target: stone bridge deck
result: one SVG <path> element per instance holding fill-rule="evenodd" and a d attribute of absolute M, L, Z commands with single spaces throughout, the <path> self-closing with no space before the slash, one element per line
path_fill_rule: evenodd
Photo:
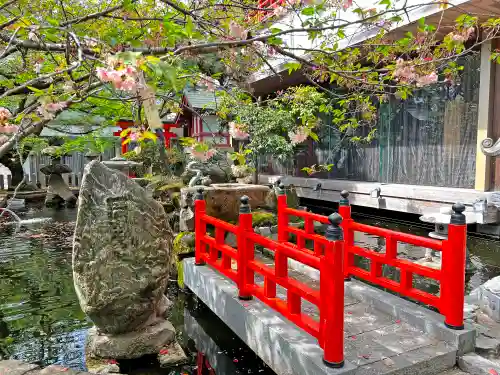
<path fill-rule="evenodd" d="M 458 355 L 474 350 L 475 331 L 468 329 L 459 332 L 444 327 L 442 316 L 423 307 L 357 281 L 345 282 L 345 366 L 341 369 L 330 369 L 322 363 L 322 351 L 313 337 L 255 298 L 251 301 L 240 301 L 237 297 L 237 289 L 234 283 L 208 266 L 195 267 L 193 259 L 186 259 L 184 265 L 184 283 L 279 375 L 355 374 L 360 375 L 383 374 L 409 374 L 430 375 L 440 373 L 455 366 Z M 302 273 L 289 269 L 290 276 L 315 288 L 319 287 L 318 282 Z M 317 307 L 302 299 L 302 311 L 316 319 L 319 315 Z M 286 289 L 278 288 L 278 296 L 286 300 Z M 273 259 L 261 258 L 266 264 L 273 265 Z M 263 283 L 263 279 L 256 274 L 256 283 Z"/>

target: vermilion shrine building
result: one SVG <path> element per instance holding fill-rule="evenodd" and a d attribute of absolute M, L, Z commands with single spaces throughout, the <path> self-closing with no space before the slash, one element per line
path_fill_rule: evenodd
<path fill-rule="evenodd" d="M 170 147 L 177 143 L 178 139 L 182 137 L 192 137 L 200 141 L 209 142 L 215 140 L 216 147 L 231 147 L 231 142 L 230 137 L 226 129 L 221 129 L 219 118 L 215 114 L 217 107 L 217 102 L 216 93 L 201 89 L 195 88 L 184 89 L 182 100 L 182 106 L 183 112 L 180 114 L 172 114 L 163 119 L 163 131 L 166 147 Z M 118 128 L 113 134 L 118 137 L 123 130 L 134 125 L 132 120 L 121 120 L 116 123 Z M 129 144 L 122 144 L 127 138 L 122 138 L 121 154 L 126 153 L 129 149 Z"/>

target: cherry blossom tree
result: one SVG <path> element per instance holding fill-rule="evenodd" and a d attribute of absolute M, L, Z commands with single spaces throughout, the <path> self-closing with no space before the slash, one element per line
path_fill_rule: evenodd
<path fill-rule="evenodd" d="M 273 0 L 261 7 L 253 0 L 4 0 L 0 6 L 0 158 L 25 137 L 37 134 L 64 111 L 76 111 L 85 115 L 101 115 L 111 124 L 119 117 L 133 118 L 139 127 L 130 134 L 146 139 L 161 126 L 161 117 L 170 112 L 193 111 L 179 100 L 182 89 L 191 83 L 232 95 L 234 105 L 242 104 L 239 95 L 243 89 L 252 101 L 251 76 L 265 69 L 271 75 L 281 75 L 276 61 L 284 61 L 289 75 L 299 70 L 312 89 L 326 98 L 326 102 L 310 110 L 329 113 L 333 119 L 331 125 L 342 130 L 367 125 L 376 120 L 376 103 L 385 101 L 391 94 L 404 100 L 420 87 L 437 83 L 454 85 L 462 68 L 457 62 L 460 57 L 477 51 L 478 46 L 498 37 L 500 19 L 495 15 L 474 14 L 445 0 L 431 0 L 417 3 L 406 0 L 381 0 L 377 2 L 346 0 Z M 296 125 L 282 129 L 282 136 L 293 145 L 302 143 L 320 123 L 306 118 L 296 118 Z M 243 139 L 250 132 L 237 113 L 226 112 L 232 134 Z M 445 24 L 443 14 L 452 8 L 458 18 L 451 24 Z M 311 42 L 298 45 L 289 43 L 291 37 L 301 36 Z M 414 15 L 432 8 L 432 22 Z M 193 149 L 195 153 L 210 151 L 198 145 Z M 500 61 L 500 54 L 493 50 L 491 60 Z M 410 30 L 403 34 L 399 30 L 403 25 Z M 266 107 L 265 99 L 256 110 Z M 303 100 L 294 96 L 291 100 Z M 356 38 L 363 33 L 368 36 Z"/>

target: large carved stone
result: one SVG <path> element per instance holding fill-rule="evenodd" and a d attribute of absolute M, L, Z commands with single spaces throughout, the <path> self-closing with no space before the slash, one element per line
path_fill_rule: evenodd
<path fill-rule="evenodd" d="M 171 246 L 173 238 L 163 206 L 149 197 L 143 188 L 119 171 L 112 170 L 97 161 L 93 161 L 85 167 L 79 198 L 79 209 L 75 231 L 73 254 L 73 270 L 75 287 L 82 309 L 102 332 L 108 334 L 117 334 L 140 330 L 162 319 L 167 307 L 165 293 L 171 261 Z"/>
<path fill-rule="evenodd" d="M 500 139 L 499 139 L 495 142 L 493 142 L 493 139 L 489 138 L 485 138 L 481 143 L 481 149 L 484 154 L 488 156 L 499 156 L 500 154 Z"/>

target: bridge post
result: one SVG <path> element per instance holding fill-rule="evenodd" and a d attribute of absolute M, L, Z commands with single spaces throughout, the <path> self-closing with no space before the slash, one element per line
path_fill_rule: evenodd
<path fill-rule="evenodd" d="M 327 229 L 325 237 L 329 241 L 325 249 L 325 254 L 321 259 L 320 270 L 320 344 L 323 348 L 324 353 L 323 360 L 326 365 L 333 368 L 340 368 L 344 366 L 344 280 L 343 265 L 344 261 L 343 252 L 344 243 L 341 225 L 342 221 L 342 216 L 337 213 L 333 213 L 328 217 L 330 224 Z"/>
<path fill-rule="evenodd" d="M 286 212 L 287 206 L 287 198 L 284 185 L 280 183 L 279 187 L 277 200 L 278 220 L 278 242 L 283 243 L 288 242 L 289 238 L 288 228 L 289 224 L 289 218 Z M 275 253 L 275 273 L 277 277 L 286 278 L 288 275 L 288 258 L 283 252 L 278 249 Z"/>
<path fill-rule="evenodd" d="M 287 242 L 289 238 L 287 228 L 289 224 L 288 214 L 286 213 L 287 203 L 287 197 L 285 192 L 285 188 L 283 184 L 280 184 L 279 187 L 277 199 L 278 225 L 278 242 L 282 243 Z"/>
<path fill-rule="evenodd" d="M 349 193 L 346 189 L 340 192 L 341 198 L 339 202 L 339 206 L 338 211 L 342 219 L 341 227 L 342 227 L 344 234 L 344 278 L 347 282 L 351 280 L 349 273 L 349 269 L 354 265 L 354 255 L 349 251 L 350 247 L 354 245 L 354 232 L 350 230 L 349 226 L 353 220 L 351 216 L 351 208 L 349 200 Z"/>
<path fill-rule="evenodd" d="M 254 284 L 254 272 L 248 267 L 248 262 L 254 259 L 254 245 L 247 237 L 247 232 L 253 231 L 252 222 L 252 216 L 248 196 L 241 196 L 240 201 L 239 220 L 237 236 L 237 248 L 238 258 L 237 263 L 238 277 L 239 299 L 244 300 L 248 300 L 252 299 L 252 292 L 250 289 Z"/>
<path fill-rule="evenodd" d="M 464 213 L 465 207 L 462 203 L 457 203 L 452 206 L 453 211 L 448 229 L 448 238 L 445 242 L 442 257 L 442 272 L 443 278 L 441 285 L 442 306 L 440 310 L 445 316 L 445 325 L 449 328 L 459 330 L 464 329 L 464 315 L 463 311 L 464 305 L 466 254 L 466 238 L 467 234 L 466 219 Z"/>
<path fill-rule="evenodd" d="M 203 247 L 204 245 L 202 239 L 206 234 L 206 223 L 202 220 L 202 216 L 206 213 L 206 202 L 204 198 L 203 192 L 203 188 L 199 187 L 197 191 L 195 198 L 195 265 L 199 266 L 201 265 L 205 265 L 202 255 L 204 251 Z"/>

